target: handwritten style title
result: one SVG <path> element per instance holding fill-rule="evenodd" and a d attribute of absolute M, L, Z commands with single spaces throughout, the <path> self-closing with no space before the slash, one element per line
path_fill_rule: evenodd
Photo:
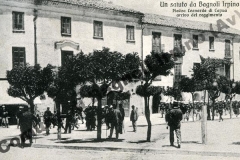
<path fill-rule="evenodd" d="M 160 7 L 202 7 L 206 8 L 215 7 L 224 7 L 228 8 L 233 7 L 239 7 L 240 5 L 240 3 L 238 2 L 231 2 L 233 1 L 229 2 L 221 1 L 211 2 L 207 3 L 200 1 L 197 3 L 191 1 L 190 3 L 183 2 L 179 2 L 169 3 L 160 1 Z"/>

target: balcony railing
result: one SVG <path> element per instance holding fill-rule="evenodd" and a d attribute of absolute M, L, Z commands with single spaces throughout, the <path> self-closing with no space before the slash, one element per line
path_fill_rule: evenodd
<path fill-rule="evenodd" d="M 180 46 L 176 47 L 176 45 L 173 50 L 173 52 L 174 56 L 179 57 L 183 57 L 184 56 L 186 51 L 184 46 Z"/>
<path fill-rule="evenodd" d="M 230 58 L 231 60 L 232 57 L 231 52 L 232 54 L 232 50 L 225 50 L 225 58 Z"/>

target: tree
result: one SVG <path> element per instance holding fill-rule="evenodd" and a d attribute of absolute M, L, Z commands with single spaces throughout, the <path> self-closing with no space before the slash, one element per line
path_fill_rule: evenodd
<path fill-rule="evenodd" d="M 126 92 L 116 91 L 111 91 L 107 94 L 108 100 L 108 104 L 112 104 L 115 99 L 115 101 L 117 105 L 119 100 L 120 101 L 129 100 L 131 95 L 132 94 L 128 91 Z"/>
<path fill-rule="evenodd" d="M 28 64 L 24 65 L 26 66 L 21 66 L 15 67 L 11 70 L 7 72 L 7 79 L 10 86 L 8 89 L 8 94 L 13 97 L 16 97 L 21 99 L 28 103 L 31 109 L 31 112 L 34 113 L 34 99 L 43 94 L 46 89 L 47 91 L 47 89 L 49 85 L 52 81 L 52 76 L 53 72 L 52 71 L 53 67 L 50 65 L 48 65 L 42 69 L 39 64 L 32 66 Z"/>
<path fill-rule="evenodd" d="M 192 97 L 193 112 L 194 113 L 194 108 L 195 110 L 194 101 L 194 93 L 197 91 L 201 91 L 202 89 L 201 85 L 200 85 L 201 83 L 197 81 L 194 77 L 188 78 L 190 77 L 184 77 L 184 79 L 183 77 L 179 83 L 179 86 L 180 90 L 184 92 L 188 92 L 191 93 Z M 193 120 L 194 122 L 194 115 L 193 113 Z"/>
<path fill-rule="evenodd" d="M 102 114 L 101 110 L 102 104 L 101 102 L 103 97 L 107 96 L 108 89 L 111 84 L 122 80 L 132 82 L 133 79 L 139 77 L 139 73 L 140 59 L 137 53 L 129 53 L 124 55 L 117 51 L 111 52 L 109 48 L 104 48 L 101 50 L 95 50 L 91 53 L 87 55 L 87 63 L 85 67 L 85 72 L 80 73 L 87 79 L 88 83 L 80 89 L 80 93 L 82 97 L 94 97 L 98 100 L 97 115 L 97 119 L 98 123 L 97 130 L 97 139 L 101 141 L 101 130 Z M 78 69 L 75 70 L 78 72 Z"/>
<path fill-rule="evenodd" d="M 77 85 L 85 83 L 86 79 L 86 78 L 81 75 L 84 75 L 80 73 L 85 72 L 85 67 L 87 62 L 86 60 L 86 56 L 81 52 L 75 56 L 67 58 L 66 62 L 63 66 L 56 68 L 55 66 L 55 71 L 53 75 L 53 80 L 50 84 L 46 91 L 47 91 L 48 96 L 52 98 L 54 101 L 56 105 L 58 121 L 58 139 L 61 139 L 61 125 L 60 108 L 60 104 L 68 104 L 67 107 L 69 107 L 69 103 L 68 102 L 70 101 L 71 106 L 75 106 L 76 100 L 76 89 L 75 89 Z M 76 72 L 76 68 L 77 70 L 79 72 Z M 73 107 L 71 108 L 73 111 Z"/>
<path fill-rule="evenodd" d="M 236 85 L 240 83 L 236 82 L 233 81 L 235 80 L 231 80 L 224 76 L 222 76 L 220 77 L 221 81 L 221 85 L 222 84 L 220 89 L 222 93 L 226 94 L 225 95 L 225 99 L 228 100 L 229 98 L 230 104 L 230 120 L 232 117 L 232 99 L 235 97 L 236 93 L 237 92 L 238 92 L 239 87 Z"/>
<path fill-rule="evenodd" d="M 201 85 L 205 88 L 203 89 L 208 91 L 209 98 L 213 101 L 212 102 L 212 120 L 214 120 L 214 114 L 215 106 L 214 106 L 216 98 L 218 98 L 219 97 L 221 92 L 220 89 L 222 86 L 222 80 L 217 73 L 217 68 L 223 66 L 221 65 L 228 64 L 228 66 L 231 62 L 230 61 L 225 59 L 209 58 L 204 58 L 200 56 L 201 60 L 201 64 L 200 65 L 193 68 L 193 77 L 200 82 L 201 82 Z M 208 107 L 208 119 L 211 119 L 210 116 L 210 110 Z"/>
<path fill-rule="evenodd" d="M 153 81 L 156 77 L 161 75 L 166 76 L 170 74 L 172 72 L 170 71 L 174 66 L 174 62 L 171 55 L 167 53 L 160 53 L 152 52 L 151 54 L 146 56 L 145 61 L 144 59 L 145 68 L 143 68 L 143 74 L 144 72 L 143 80 L 143 84 L 136 87 L 136 94 L 137 94 L 142 97 L 144 97 L 145 109 L 145 115 L 147 122 L 148 126 L 147 133 L 147 141 L 150 142 L 151 138 L 151 122 L 150 118 L 149 101 L 150 96 L 154 94 L 155 88 L 150 87 Z"/>
<path fill-rule="evenodd" d="M 167 90 L 165 90 L 164 95 L 169 96 L 173 98 L 178 101 L 180 101 L 182 98 L 181 91 L 178 86 L 179 85 L 175 85 L 172 87 L 167 87 Z"/>

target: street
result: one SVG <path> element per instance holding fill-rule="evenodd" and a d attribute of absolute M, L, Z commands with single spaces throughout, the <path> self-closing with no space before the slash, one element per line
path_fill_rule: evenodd
<path fill-rule="evenodd" d="M 236 160 L 240 158 L 238 157 L 208 156 L 190 155 L 172 154 L 168 154 L 148 153 L 135 153 L 131 152 L 101 151 L 95 151 L 91 150 L 91 151 L 80 150 L 48 149 L 41 148 L 41 149 L 32 148 L 24 149 L 14 147 L 12 150 L 5 154 L 0 153 L 0 158 L 4 160 L 16 160 L 20 159 L 29 160 L 51 160 L 55 159 L 60 160 L 67 160 L 65 159 L 74 160 L 80 159 L 87 160 L 108 160 L 106 159 L 115 160 L 113 159 L 120 160 L 156 160 L 154 159 L 159 160 L 159 159 L 164 160 L 169 160 L 167 159 L 175 160 L 173 159 L 180 160 L 186 160 L 199 159 L 206 160 L 204 159 L 211 160 L 222 160 L 226 159 L 231 160 Z"/>
<path fill-rule="evenodd" d="M 119 141 L 111 140 L 107 140 L 106 137 L 109 133 L 109 130 L 105 131 L 105 124 L 102 128 L 102 142 L 93 141 L 96 137 L 96 131 L 86 131 L 85 125 L 80 125 L 79 129 L 75 130 L 70 134 L 62 134 L 62 140 L 57 140 L 56 128 L 52 128 L 49 136 L 44 136 L 45 132 L 37 135 L 33 141 L 32 147 L 19 148 L 11 146 L 9 151 L 5 153 L 0 153 L 0 159 L 27 159 L 44 159 L 48 160 L 57 159 L 97 159 L 172 159 L 211 159 L 239 159 L 240 155 L 240 139 L 239 135 L 240 131 L 240 119 L 236 117 L 229 119 L 229 115 L 224 115 L 224 121 L 219 122 L 217 116 L 215 121 L 208 121 L 207 127 L 208 129 L 208 141 L 207 145 L 201 144 L 201 121 L 191 122 L 193 121 L 182 122 L 182 147 L 178 149 L 169 145 L 169 131 L 166 127 L 165 121 L 160 114 L 151 115 L 152 125 L 152 142 L 145 142 L 147 128 L 145 116 L 140 116 L 138 122 L 138 128 L 137 133 L 132 132 L 132 127 L 130 122 L 127 118 L 125 121 L 125 133 L 121 134 Z M 0 140 L 6 140 L 8 144 L 11 138 L 15 137 L 19 137 L 20 132 L 16 126 L 10 126 L 10 128 L 0 128 Z M 4 144 L 1 148 L 5 149 Z"/>

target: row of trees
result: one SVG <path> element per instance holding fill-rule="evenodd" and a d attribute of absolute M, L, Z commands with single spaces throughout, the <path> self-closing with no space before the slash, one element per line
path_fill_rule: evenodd
<path fill-rule="evenodd" d="M 225 59 L 225 60 L 213 58 L 205 58 L 201 57 L 201 64 L 193 68 L 193 72 L 192 77 L 186 77 L 182 78 L 178 85 L 181 92 L 187 92 L 191 93 L 192 97 L 193 108 L 194 110 L 194 94 L 199 91 L 204 91 L 204 102 L 205 104 L 206 92 L 208 92 L 208 98 L 211 100 L 212 104 L 212 120 L 214 120 L 214 114 L 215 106 L 214 106 L 216 99 L 220 96 L 221 92 L 225 94 L 225 99 L 226 101 L 230 100 L 230 118 L 232 118 L 232 100 L 235 95 L 236 94 L 240 94 L 240 82 L 235 82 L 225 76 L 222 76 L 217 73 L 217 69 L 223 65 L 230 65 L 231 63 L 230 61 Z M 210 121 L 210 108 L 208 108 L 208 118 Z"/>
<path fill-rule="evenodd" d="M 166 53 L 152 53 L 146 57 L 144 61 L 141 61 L 137 53 L 129 53 L 125 55 L 115 51 L 113 52 L 106 48 L 101 49 L 103 50 L 95 50 L 91 53 L 88 54 L 80 53 L 71 57 L 67 58 L 66 63 L 59 67 L 53 67 L 52 65 L 42 68 L 38 65 L 32 66 L 29 65 L 16 67 L 9 71 L 7 71 L 7 78 L 10 85 L 7 93 L 11 96 L 20 98 L 29 104 L 33 113 L 34 111 L 34 99 L 39 96 L 47 92 L 48 96 L 54 100 L 56 104 L 58 119 L 60 123 L 60 105 L 69 102 L 72 106 L 76 105 L 76 89 L 80 84 L 81 88 L 79 92 L 82 98 L 86 97 L 93 98 L 93 101 L 97 100 L 98 105 L 97 110 L 97 119 L 98 123 L 97 130 L 97 139 L 101 140 L 101 127 L 102 111 L 101 113 L 102 99 L 109 93 L 109 88 L 112 83 L 117 83 L 120 81 L 124 81 L 124 83 L 134 83 L 138 81 L 142 82 L 140 86 L 137 87 L 136 93 L 140 96 L 144 97 L 145 105 L 145 114 L 148 125 L 147 137 L 147 141 L 150 141 L 151 137 L 151 125 L 149 105 L 149 97 L 157 94 L 159 95 L 163 90 L 159 87 L 150 86 L 155 78 L 160 75 L 167 76 L 174 65 L 174 62 L 170 54 Z M 130 96 L 127 92 L 121 96 L 115 96 L 116 100 Z M 61 133 L 61 127 L 58 125 L 58 133 Z"/>
<path fill-rule="evenodd" d="M 71 106 L 76 106 L 76 92 L 80 93 L 81 97 L 93 98 L 93 103 L 96 99 L 98 103 L 97 110 L 97 119 L 98 123 L 97 130 L 97 139 L 101 141 L 101 127 L 102 111 L 101 113 L 102 100 L 109 92 L 110 85 L 122 81 L 126 84 L 141 81 L 141 85 L 137 86 L 136 90 L 136 94 L 144 98 L 145 110 L 145 115 L 148 126 L 147 133 L 147 141 L 151 141 L 151 124 L 149 104 L 149 100 L 151 96 L 158 97 L 164 90 L 160 87 L 152 86 L 153 80 L 158 76 L 166 76 L 170 74 L 171 70 L 174 66 L 174 61 L 172 55 L 167 53 L 157 53 L 153 52 L 142 61 L 139 57 L 137 53 L 129 53 L 125 55 L 115 51 L 113 53 L 109 48 L 104 48 L 101 50 L 95 50 L 91 53 L 87 54 L 81 52 L 68 58 L 65 63 L 60 67 L 54 67 L 50 64 L 43 68 L 38 65 L 30 66 L 29 65 L 16 67 L 7 72 L 7 78 L 10 85 L 7 93 L 11 96 L 20 98 L 28 103 L 31 107 L 31 111 L 34 112 L 34 99 L 39 96 L 47 92 L 48 96 L 52 98 L 56 104 L 57 113 L 59 122 L 61 121 L 60 114 L 60 104 L 65 104 L 70 101 Z M 220 64 L 218 59 L 204 59 L 203 57 L 200 65 L 193 68 L 193 72 L 192 77 L 185 77 L 176 85 L 164 92 L 165 95 L 174 97 L 175 99 L 180 100 L 181 96 L 181 92 L 190 92 L 194 97 L 194 93 L 198 91 L 207 91 L 210 98 L 214 104 L 216 98 L 219 96 L 220 92 L 225 93 L 227 98 L 231 101 L 235 93 L 240 94 L 240 84 L 238 81 L 236 87 L 232 89 L 233 82 L 222 76 L 218 77 L 216 71 Z M 129 92 L 121 95 L 112 95 L 117 100 L 129 98 Z M 61 126 L 58 126 L 59 138 L 61 131 Z M 80 85 L 80 91 L 76 91 L 76 87 Z M 215 81 L 219 85 L 217 86 L 213 85 Z"/>

